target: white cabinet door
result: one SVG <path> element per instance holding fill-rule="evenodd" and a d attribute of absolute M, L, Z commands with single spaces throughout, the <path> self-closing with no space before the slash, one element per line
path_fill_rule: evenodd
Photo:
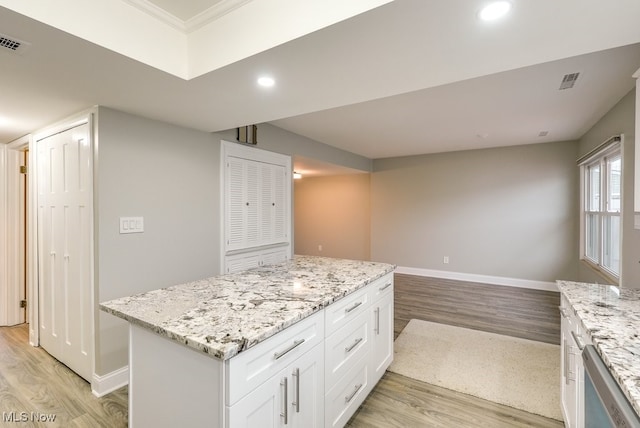
<path fill-rule="evenodd" d="M 377 383 L 393 360 L 394 300 L 393 292 L 389 292 L 373 303 L 372 307 L 373 319 L 372 325 L 373 329 L 372 339 L 373 349 L 371 353 L 372 363 L 370 373 L 372 378 L 369 384 L 372 388 Z"/>
<path fill-rule="evenodd" d="M 281 249 L 270 251 L 266 251 L 262 253 L 260 263 L 261 266 L 272 265 L 278 263 L 283 262 L 287 260 L 288 254 L 288 248 L 286 249 Z"/>
<path fill-rule="evenodd" d="M 227 428 L 250 428 L 257 427 L 272 428 L 285 427 L 284 420 L 284 410 L 285 394 L 288 394 L 288 382 L 287 371 L 284 370 L 254 390 L 234 405 L 227 408 Z"/>
<path fill-rule="evenodd" d="M 289 400 L 289 413 L 291 422 L 293 427 L 310 428 L 319 428 L 324 426 L 324 358 L 323 345 L 319 344 L 313 349 L 298 359 L 290 366 L 291 380 Z"/>
<path fill-rule="evenodd" d="M 268 428 L 285 427 L 298 427 L 305 428 L 322 427 L 324 423 L 324 355 L 321 343 L 294 361 L 284 369 L 266 381 L 228 409 L 227 427 L 232 428 L 241 427 L 245 428 L 262 427 Z"/>
<path fill-rule="evenodd" d="M 285 162 L 278 164 L 228 155 L 225 162 L 225 172 L 224 179 L 225 183 L 224 198 L 225 210 L 225 252 L 289 242 L 290 214 L 290 183 L 288 170 Z"/>
<path fill-rule="evenodd" d="M 260 239 L 258 220 L 259 216 L 259 163 L 245 159 L 229 156 L 226 163 L 225 178 L 227 188 L 225 192 L 225 217 L 226 247 L 227 251 L 245 248 L 259 245 Z"/>
<path fill-rule="evenodd" d="M 260 266 L 261 259 L 260 254 L 243 254 L 236 256 L 230 256 L 226 258 L 225 265 L 225 273 L 235 273 L 240 272 Z"/>

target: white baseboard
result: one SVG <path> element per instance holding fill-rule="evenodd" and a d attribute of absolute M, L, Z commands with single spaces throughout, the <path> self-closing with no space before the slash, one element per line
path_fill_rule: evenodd
<path fill-rule="evenodd" d="M 95 374 L 93 376 L 93 380 L 91 384 L 93 394 L 97 397 L 101 397 L 129 383 L 129 370 L 128 366 L 126 366 L 102 376 Z"/>
<path fill-rule="evenodd" d="M 553 282 L 538 281 L 505 277 L 501 277 L 473 274 L 445 271 L 418 268 L 404 267 L 399 266 L 396 270 L 397 273 L 428 277 L 432 277 L 490 284 L 497 285 L 550 291 L 559 292 L 557 285 Z"/>

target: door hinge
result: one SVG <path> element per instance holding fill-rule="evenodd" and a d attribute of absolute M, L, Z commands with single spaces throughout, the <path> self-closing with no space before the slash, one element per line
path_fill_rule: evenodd
<path fill-rule="evenodd" d="M 27 300 L 21 300 L 20 303 L 20 308 L 26 308 L 27 306 Z"/>
<path fill-rule="evenodd" d="M 27 166 L 23 166 L 25 165 L 21 166 L 20 165 L 19 172 L 22 174 L 27 174 Z"/>

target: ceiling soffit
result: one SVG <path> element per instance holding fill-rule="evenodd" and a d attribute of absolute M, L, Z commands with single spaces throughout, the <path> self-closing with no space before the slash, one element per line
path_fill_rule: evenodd
<path fill-rule="evenodd" d="M 195 14 L 184 15 L 163 7 L 163 3 L 158 1 L 142 0 L 122 0 L 126 3 L 130 4 L 142 11 L 174 28 L 186 34 L 190 33 L 204 26 L 209 24 L 223 16 L 248 3 L 253 0 L 212 0 L 208 2 L 213 5 Z"/>
<path fill-rule="evenodd" d="M 0 5 L 21 14 L 168 73 L 186 80 L 192 79 L 352 17 L 394 0 L 360 0 L 356 2 L 340 0 L 272 0 L 268 2 L 245 0 L 223 0 L 185 22 L 148 0 L 125 0 L 115 2 L 111 0 L 68 0 L 54 7 L 47 6 L 46 1 L 0 0 Z"/>

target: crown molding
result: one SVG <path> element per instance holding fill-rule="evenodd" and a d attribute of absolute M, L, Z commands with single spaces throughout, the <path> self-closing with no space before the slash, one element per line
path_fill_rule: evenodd
<path fill-rule="evenodd" d="M 125 2 L 172 27 L 186 34 L 190 33 L 212 22 L 252 1 L 253 0 L 222 0 L 204 11 L 185 21 L 161 8 L 149 0 L 122 0 Z"/>

